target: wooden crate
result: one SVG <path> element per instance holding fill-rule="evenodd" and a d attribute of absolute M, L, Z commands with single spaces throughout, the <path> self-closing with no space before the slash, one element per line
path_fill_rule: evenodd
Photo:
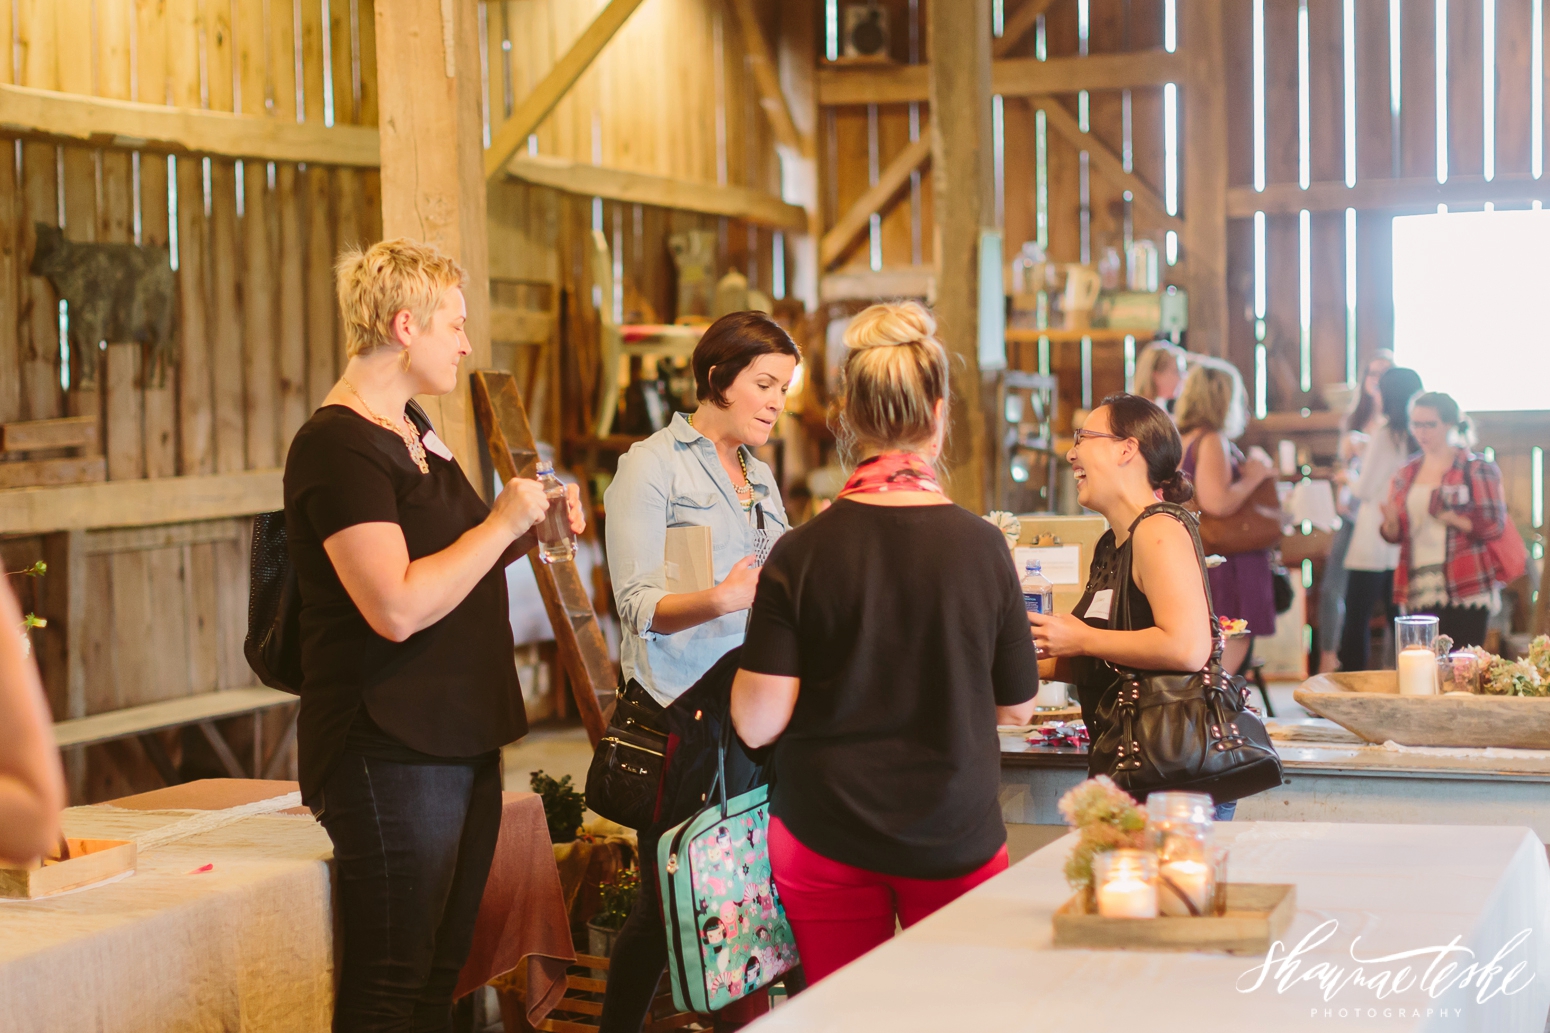
<path fill-rule="evenodd" d="M 1054 947 L 1072 949 L 1112 949 L 1154 951 L 1196 951 L 1262 955 L 1285 931 L 1296 911 L 1295 885 L 1231 883 L 1227 884 L 1227 910 L 1223 916 L 1185 917 L 1159 917 L 1152 919 L 1105 918 L 1087 910 L 1087 895 L 1085 891 L 1070 898 L 1054 915 Z"/>
<path fill-rule="evenodd" d="M 125 872 L 134 872 L 136 863 L 136 844 L 132 841 L 69 838 L 68 843 L 72 858 L 62 861 L 48 861 L 21 868 L 0 868 L 0 897 L 16 899 L 36 899 L 64 892 L 107 879 Z"/>

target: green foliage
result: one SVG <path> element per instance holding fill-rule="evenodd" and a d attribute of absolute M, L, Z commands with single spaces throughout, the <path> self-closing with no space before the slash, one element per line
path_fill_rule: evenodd
<path fill-rule="evenodd" d="M 1471 649 L 1479 661 L 1481 672 L 1481 690 L 1483 694 L 1540 697 L 1550 695 L 1550 637 L 1540 635 L 1532 641 L 1527 659 L 1508 660 L 1477 647 Z"/>
<path fill-rule="evenodd" d="M 622 926 L 637 900 L 640 890 L 639 868 L 632 867 L 618 872 L 611 878 L 602 882 L 599 887 L 600 907 L 591 922 L 597 926 L 616 930 Z"/>
<path fill-rule="evenodd" d="M 531 789 L 541 797 L 551 840 L 555 843 L 572 842 L 577 838 L 585 810 L 585 796 L 573 787 L 571 777 L 567 775 L 557 781 L 540 770 L 530 772 Z"/>

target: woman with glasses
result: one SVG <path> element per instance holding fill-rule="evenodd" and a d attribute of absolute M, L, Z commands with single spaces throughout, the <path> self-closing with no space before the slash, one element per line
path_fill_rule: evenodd
<path fill-rule="evenodd" d="M 1401 547 L 1394 578 L 1394 602 L 1408 614 L 1429 614 L 1439 617 L 1439 633 L 1452 637 L 1457 648 L 1482 645 L 1490 615 L 1500 607 L 1499 584 L 1487 543 L 1500 538 L 1508 530 L 1499 467 L 1472 451 L 1472 425 L 1451 396 L 1437 391 L 1416 396 L 1410 404 L 1409 428 L 1422 451 L 1398 470 L 1383 506 L 1382 538 Z"/>
<path fill-rule="evenodd" d="M 1152 401 L 1131 394 L 1112 395 L 1088 416 L 1069 455 L 1082 507 L 1101 513 L 1111 526 L 1096 545 L 1085 592 L 1072 614 L 1027 615 L 1042 656 L 1057 658 L 1055 678 L 1076 683 L 1083 716 L 1094 742 L 1104 733 L 1098 714 L 1103 699 L 1120 690 L 1120 677 L 1112 665 L 1159 671 L 1197 671 L 1206 665 L 1212 650 L 1211 619 L 1204 578 L 1189 529 L 1178 514 L 1158 511 L 1141 519 L 1143 512 L 1159 500 L 1182 504 L 1194 496 L 1190 481 L 1180 468 L 1183 443 L 1168 415 Z M 1112 627 L 1122 593 L 1130 617 L 1127 631 Z M 1122 585 L 1117 579 L 1126 550 L 1131 551 L 1131 578 Z M 1218 805 L 1217 819 L 1229 820 L 1235 805 Z"/>

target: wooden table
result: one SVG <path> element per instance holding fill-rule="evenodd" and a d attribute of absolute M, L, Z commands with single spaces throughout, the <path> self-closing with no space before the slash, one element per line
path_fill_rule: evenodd
<path fill-rule="evenodd" d="M 1053 949 L 1052 914 L 1072 893 L 1060 870 L 1074 840 L 1068 838 L 1044 848 L 750 1025 L 750 1033 L 837 1033 L 868 1029 L 907 1033 L 974 1030 L 1008 1033 L 1086 1033 L 1110 1028 L 1183 1033 L 1306 1033 L 1311 1030 L 1474 1031 L 1481 1033 L 1540 1033 L 1550 1004 L 1550 867 L 1538 838 L 1525 827 L 1481 827 L 1465 835 L 1450 827 L 1321 823 L 1238 822 L 1218 827 L 1218 843 L 1229 848 L 1231 877 L 1242 882 L 1295 884 L 1299 909 L 1282 941 L 1307 948 L 1294 972 L 1273 965 L 1262 982 L 1263 956 Z M 1383 962 L 1370 960 L 1452 943 L 1472 951 L 1482 965 L 1507 948 L 1486 990 L 1444 988 L 1433 998 L 1418 987 L 1433 954 Z M 1326 989 L 1312 980 L 1297 981 L 1321 963 L 1351 973 L 1361 957 L 1366 978 L 1412 966 L 1408 986 L 1384 995 L 1353 982 Z M 1497 993 L 1504 973 L 1521 964 L 1504 993 Z"/>
<path fill-rule="evenodd" d="M 1238 820 L 1262 820 L 1529 826 L 1542 841 L 1550 844 L 1550 757 L 1533 755 L 1539 751 L 1496 751 L 1494 756 L 1449 756 L 1423 752 L 1393 752 L 1375 745 L 1295 744 L 1277 741 L 1286 776 L 1285 785 L 1239 802 Z M 1060 796 L 1087 776 L 1086 751 L 1030 746 L 1018 736 L 1001 738 L 1001 797 L 1004 819 L 1009 823 L 1056 826 L 1064 824 L 1056 808 Z"/>

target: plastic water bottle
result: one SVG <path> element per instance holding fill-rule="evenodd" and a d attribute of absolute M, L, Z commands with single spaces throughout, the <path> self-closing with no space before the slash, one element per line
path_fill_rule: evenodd
<path fill-rule="evenodd" d="M 1025 573 L 1021 580 L 1021 585 L 1027 612 L 1033 613 L 1048 614 L 1053 613 L 1053 584 L 1041 574 L 1041 562 L 1037 560 L 1028 560 Z"/>
<path fill-rule="evenodd" d="M 537 527 L 538 545 L 538 556 L 545 564 L 572 560 L 576 551 L 575 538 L 570 529 L 565 485 L 558 479 L 549 463 L 540 461 L 537 467 L 537 478 L 549 502 L 549 507 Z"/>

